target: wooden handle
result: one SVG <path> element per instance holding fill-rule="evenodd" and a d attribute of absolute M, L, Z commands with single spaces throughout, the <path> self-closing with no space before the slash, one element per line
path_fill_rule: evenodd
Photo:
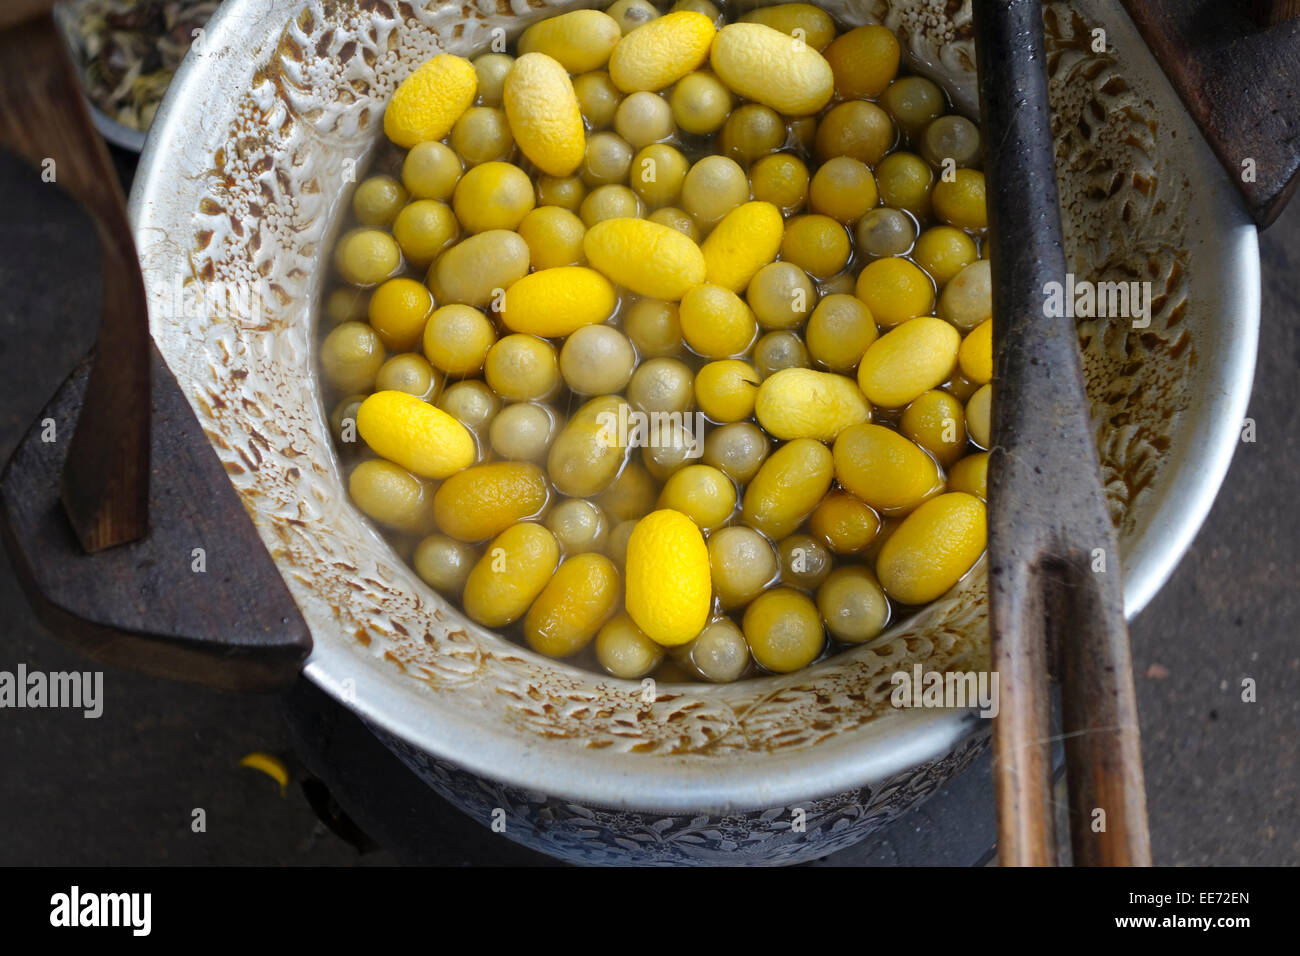
<path fill-rule="evenodd" d="M 1127 625 L 1123 615 L 1121 578 L 1117 564 L 1098 573 L 1089 554 L 1079 549 L 1068 554 L 1056 585 L 1060 611 L 1057 633 L 1048 637 L 1059 645 L 1067 778 L 1070 795 L 1071 845 L 1076 866 L 1151 866 L 1151 857 L 1139 727 Z"/>
<path fill-rule="evenodd" d="M 0 30 L 49 14 L 58 0 L 5 0 L 4 6 L 0 8 Z"/>
<path fill-rule="evenodd" d="M 1062 676 L 1074 859 L 1079 864 L 1148 864 L 1150 859 L 1137 723 L 1117 546 L 1099 474 L 1073 319 L 1044 314 L 1048 283 L 1064 283 L 1066 273 L 1050 118 L 1040 0 L 975 0 L 973 8 L 986 153 L 993 296 L 995 379 L 989 471 L 989 588 L 993 665 L 999 674 L 1000 706 L 993 737 L 1000 859 L 1006 865 L 1052 865 L 1057 857 L 1051 812 L 1049 670 Z"/>
<path fill-rule="evenodd" d="M 1252 9 L 1257 22 L 1265 26 L 1273 26 L 1294 18 L 1300 15 L 1300 0 L 1253 0 Z"/>
<path fill-rule="evenodd" d="M 52 18 L 47 15 L 0 32 L 0 61 L 6 65 L 0 84 L 0 143 L 52 177 L 52 182 L 77 198 L 94 217 L 99 242 L 102 283 L 101 320 L 85 404 L 76 427 L 62 479 L 62 502 L 82 546 L 88 553 L 141 538 L 147 532 L 150 408 L 150 342 L 145 291 L 121 190 L 106 148 L 93 127 L 79 81 Z M 35 9 L 30 3 L 16 9 Z"/>

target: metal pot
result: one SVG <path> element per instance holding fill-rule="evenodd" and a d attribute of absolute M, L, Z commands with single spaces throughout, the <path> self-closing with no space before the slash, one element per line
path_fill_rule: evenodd
<path fill-rule="evenodd" d="M 384 105 L 399 80 L 440 48 L 470 56 L 543 16 L 584 3 L 474 4 L 321 3 L 317 0 L 228 0 L 209 26 L 205 49 L 188 57 L 156 118 L 130 200 L 135 233 L 149 291 L 152 333 L 234 483 L 314 635 L 304 674 L 354 711 L 429 785 L 478 820 L 529 846 L 565 859 L 613 863 L 798 862 L 852 844 L 924 798 L 981 750 L 989 725 L 968 711 L 893 709 L 889 675 L 918 663 L 930 670 L 987 668 L 983 569 L 935 604 L 871 642 L 794 674 L 719 686 L 634 684 L 544 658 L 472 623 L 421 582 L 349 502 L 315 379 L 314 341 L 324 253 L 338 229 L 349 184 L 375 144 Z M 1139 612 L 1169 575 L 1210 507 L 1235 447 L 1251 384 L 1260 311 L 1257 236 L 1229 183 L 1117 2 L 1048 3 L 1048 41 L 1065 231 L 1072 271 L 1093 280 L 1151 280 L 1155 305 L 1149 326 L 1135 329 L 1128 320 L 1081 319 L 1080 335 L 1102 462 L 1121 538 L 1129 615 Z M 975 107 L 969 8 L 911 0 L 823 3 L 844 24 L 884 21 L 898 32 L 912 66 L 942 82 L 961 107 Z M 191 315 L 176 302 L 176 284 L 254 288 L 252 309 Z M 1094 51 L 1094 26 L 1105 29 L 1105 52 Z"/>

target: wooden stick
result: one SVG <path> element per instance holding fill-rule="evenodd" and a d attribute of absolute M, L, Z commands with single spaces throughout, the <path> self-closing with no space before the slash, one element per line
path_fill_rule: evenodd
<path fill-rule="evenodd" d="M 80 84 L 54 22 L 47 14 L 0 32 L 0 61 L 6 65 L 0 84 L 0 142 L 41 170 L 53 173 L 55 183 L 77 198 L 93 216 L 99 240 L 102 282 L 101 321 L 85 405 L 76 426 L 62 480 L 62 502 L 82 546 L 88 553 L 141 538 L 147 533 L 150 409 L 150 342 L 145 291 L 120 188 L 106 148 L 93 127 Z"/>
<path fill-rule="evenodd" d="M 0 29 L 4 29 L 39 17 L 48 13 L 55 6 L 56 0 L 6 0 L 0 11 Z"/>
<path fill-rule="evenodd" d="M 993 730 L 1000 861 L 1007 865 L 1052 865 L 1057 857 L 1051 814 L 1049 669 L 1062 676 L 1074 859 L 1079 864 L 1148 864 L 1150 859 L 1136 713 L 1116 540 L 1100 478 L 1073 320 L 1064 314 L 1049 316 L 1044 306 L 1049 283 L 1066 281 L 1047 84 L 1040 0 L 974 0 L 975 34 L 985 135 L 993 298 L 995 381 L 989 477 L 989 588 L 993 665 L 999 673 L 1000 709 Z"/>
<path fill-rule="evenodd" d="M 1262 26 L 1273 26 L 1300 15 L 1300 0 L 1253 0 L 1252 7 L 1255 18 Z"/>

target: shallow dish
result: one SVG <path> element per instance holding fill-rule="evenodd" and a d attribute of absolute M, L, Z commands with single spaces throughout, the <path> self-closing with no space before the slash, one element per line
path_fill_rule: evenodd
<path fill-rule="evenodd" d="M 384 105 L 399 80 L 440 48 L 470 56 L 544 15 L 587 4 L 457 4 L 228 0 L 209 25 L 205 51 L 187 58 L 154 122 L 130 204 L 150 295 L 153 335 L 201 421 L 314 634 L 306 675 L 359 714 L 425 781 L 487 826 L 504 810 L 505 835 L 560 857 L 599 862 L 797 862 L 850 845 L 929 794 L 980 752 L 989 725 L 970 712 L 891 708 L 889 675 L 900 669 L 971 670 L 987 666 L 984 580 L 978 570 L 947 596 L 877 639 L 794 674 L 713 686 L 621 682 L 547 659 L 471 623 L 420 581 L 349 502 L 315 378 L 314 325 L 326 254 L 343 218 L 347 191 L 376 142 Z M 1128 613 L 1140 611 L 1170 573 L 1207 513 L 1235 447 L 1252 377 L 1260 309 L 1256 236 L 1231 187 L 1117 2 L 1046 4 L 1064 226 L 1071 271 L 1098 281 L 1151 281 L 1154 311 L 1143 329 L 1125 320 L 1081 319 L 1080 336 L 1103 467 L 1124 551 Z M 897 31 L 913 67 L 940 81 L 963 109 L 974 109 L 969 6 L 909 0 L 838 3 L 821 4 L 846 25 L 881 20 Z M 1105 29 L 1106 53 L 1093 52 L 1094 26 Z"/>

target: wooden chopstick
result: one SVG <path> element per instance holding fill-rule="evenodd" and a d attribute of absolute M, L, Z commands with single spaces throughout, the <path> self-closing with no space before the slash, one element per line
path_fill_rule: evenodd
<path fill-rule="evenodd" d="M 1061 679 L 1073 858 L 1076 865 L 1150 865 L 1150 852 L 1136 707 L 1118 551 L 1102 485 L 1072 318 L 1044 314 L 1045 284 L 1066 280 L 1047 85 L 1042 14 L 1040 0 L 974 0 L 973 9 L 984 130 L 993 295 L 995 382 L 989 474 L 989 577 L 992 656 L 1002 696 L 993 734 L 999 860 L 1005 865 L 1054 865 L 1057 859 L 1051 797 L 1049 672 Z"/>

